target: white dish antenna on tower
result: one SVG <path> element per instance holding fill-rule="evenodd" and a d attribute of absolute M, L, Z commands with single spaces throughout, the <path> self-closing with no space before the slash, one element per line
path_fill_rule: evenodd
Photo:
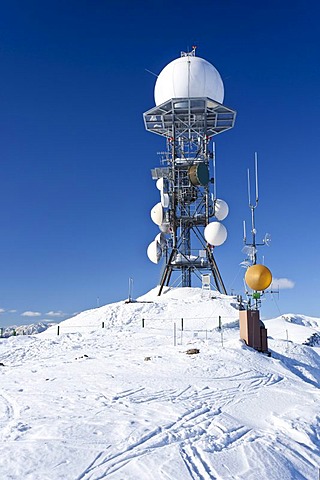
<path fill-rule="evenodd" d="M 205 227 L 204 231 L 204 235 L 205 239 L 209 244 L 214 246 L 218 246 L 222 245 L 225 241 L 227 237 L 227 230 L 225 226 L 219 222 L 211 222 Z"/>
<path fill-rule="evenodd" d="M 217 220 L 221 221 L 225 219 L 227 216 L 229 212 L 229 208 L 227 203 L 224 200 L 220 199 L 216 199 L 214 202 L 214 214 L 217 219 Z"/>
<path fill-rule="evenodd" d="M 162 233 L 157 234 L 154 240 L 154 241 L 158 242 L 162 249 L 163 248 L 164 248 L 166 244 L 166 239 L 165 234 L 161 232 Z"/>
<path fill-rule="evenodd" d="M 224 94 L 224 86 L 220 74 L 214 66 L 202 58 L 186 54 L 168 64 L 160 73 L 156 82 L 154 92 L 155 102 L 157 106 L 173 98 L 206 97 L 223 104 Z"/>
<path fill-rule="evenodd" d="M 147 255 L 150 261 L 156 264 L 159 263 L 160 260 L 162 255 L 162 250 L 160 245 L 158 241 L 154 240 L 154 241 L 150 243 L 147 249 Z"/>
<path fill-rule="evenodd" d="M 165 193 L 164 194 L 162 190 L 161 193 L 161 205 L 165 208 L 167 208 L 169 205 L 170 200 L 169 195 L 170 194 Z"/>
<path fill-rule="evenodd" d="M 161 191 L 159 192 L 163 191 L 164 187 L 164 178 L 162 177 L 160 178 L 156 181 L 156 188 L 159 190 Z"/>
<path fill-rule="evenodd" d="M 152 221 L 157 225 L 161 225 L 163 221 L 163 208 L 161 202 L 159 202 L 152 208 L 150 213 Z"/>

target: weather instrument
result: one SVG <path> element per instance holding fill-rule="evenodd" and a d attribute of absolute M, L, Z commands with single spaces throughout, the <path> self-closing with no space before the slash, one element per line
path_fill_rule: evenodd
<path fill-rule="evenodd" d="M 228 214 L 228 204 L 216 196 L 214 143 L 209 144 L 214 136 L 232 128 L 235 122 L 236 112 L 223 104 L 224 96 L 224 86 L 219 73 L 213 65 L 196 55 L 196 47 L 190 52 L 182 52 L 181 57 L 170 62 L 160 73 L 156 81 L 154 92 L 156 106 L 144 113 L 144 121 L 146 130 L 165 137 L 167 150 L 163 152 L 161 166 L 151 171 L 160 195 L 160 200 L 151 210 L 151 218 L 161 231 L 147 248 L 147 254 L 152 263 L 159 263 L 162 257 L 166 260 L 160 283 L 159 296 L 165 285 L 169 285 L 172 273 L 178 271 L 181 280 L 179 284 L 183 287 L 191 287 L 191 276 L 195 275 L 201 280 L 202 272 L 211 272 L 216 289 L 222 293 L 227 293 L 212 250 L 223 244 L 227 237 L 227 229 L 221 222 Z"/>

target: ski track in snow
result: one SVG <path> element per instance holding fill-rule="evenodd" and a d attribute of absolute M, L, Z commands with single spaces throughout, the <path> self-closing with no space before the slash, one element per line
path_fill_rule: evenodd
<path fill-rule="evenodd" d="M 201 436 L 206 434 L 206 428 L 215 416 L 219 415 L 219 411 L 212 411 L 209 406 L 203 404 L 193 406 L 191 410 L 187 411 L 180 417 L 176 421 L 157 428 L 123 450 L 111 456 L 107 455 L 103 459 L 101 453 L 96 460 L 85 472 L 78 477 L 78 480 L 86 480 L 92 478 L 92 472 L 97 480 L 101 478 L 107 478 L 110 474 L 115 472 L 130 461 L 130 459 L 147 454 L 153 449 L 157 449 L 172 443 L 178 443 L 180 454 L 192 478 L 203 479 L 208 479 L 213 478 L 211 470 L 203 458 L 202 452 L 193 445 Z M 240 439 L 245 432 L 240 435 L 236 435 L 232 442 Z M 196 456 L 191 453 L 196 451 Z"/>
<path fill-rule="evenodd" d="M 13 399 L 8 395 L 3 392 L 0 395 L 0 441 L 3 442 L 8 441 L 11 437 L 13 431 L 19 417 L 19 410 L 17 405 Z M 21 431 L 23 431 L 24 425 L 20 423 L 17 428 L 20 428 Z"/>
<path fill-rule="evenodd" d="M 202 438 L 207 436 L 208 427 L 211 427 L 214 442 L 211 448 L 218 451 L 239 447 L 239 443 L 254 442 L 259 436 L 243 425 L 239 423 L 229 415 L 221 412 L 221 406 L 216 410 L 211 407 L 211 403 L 217 404 L 217 399 L 221 399 L 221 392 L 213 391 L 206 387 L 200 391 L 194 391 L 189 384 L 187 387 L 180 390 L 163 390 L 156 392 L 151 396 L 143 394 L 144 388 L 121 392 L 112 400 L 130 399 L 131 403 L 145 403 L 156 402 L 160 399 L 174 403 L 179 400 L 187 402 L 193 406 L 175 421 L 158 427 L 116 453 L 105 455 L 101 452 L 95 461 L 79 476 L 77 480 L 101 479 L 106 478 L 119 471 L 133 459 L 147 455 L 153 450 L 175 443 L 179 445 L 179 452 L 190 478 L 197 480 L 206 480 L 220 478 L 206 459 L 205 451 L 197 445 Z M 239 387 L 247 396 L 256 392 L 264 386 L 274 385 L 282 380 L 275 375 L 267 375 L 263 378 L 251 377 L 249 371 L 249 376 L 243 379 L 243 383 L 239 385 L 239 376 L 243 377 L 243 373 L 227 377 L 228 381 L 235 380 L 236 384 L 230 391 L 230 396 L 223 392 L 225 404 L 235 405 L 237 400 L 232 401 L 235 397 L 235 392 Z"/>

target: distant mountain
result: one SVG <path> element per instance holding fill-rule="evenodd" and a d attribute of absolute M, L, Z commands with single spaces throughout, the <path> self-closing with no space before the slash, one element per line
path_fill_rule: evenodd
<path fill-rule="evenodd" d="M 51 322 L 41 321 L 43 322 L 39 322 L 31 324 L 26 325 L 14 326 L 16 325 L 5 327 L 2 331 L 2 337 L 4 338 L 16 335 L 31 335 L 40 333 L 57 324 L 55 322 Z"/>

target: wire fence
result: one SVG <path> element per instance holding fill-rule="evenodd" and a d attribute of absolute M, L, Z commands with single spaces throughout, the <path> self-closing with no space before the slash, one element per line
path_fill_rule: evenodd
<path fill-rule="evenodd" d="M 198 341 L 207 342 L 214 339 L 219 341 L 223 348 L 225 341 L 225 330 L 230 327 L 238 326 L 239 320 L 233 317 L 218 315 L 220 316 L 194 317 L 141 317 L 140 320 L 141 329 L 145 331 L 151 331 L 154 336 L 165 338 L 165 344 L 170 343 L 175 346 L 190 343 L 194 343 Z M 85 331 L 89 333 L 93 333 L 102 329 L 109 330 L 108 318 L 100 323 L 95 325 L 69 325 L 59 324 L 49 327 L 53 333 L 59 336 L 66 334 L 74 334 Z M 8 338 L 12 336 L 16 336 L 25 335 L 29 336 L 41 332 L 29 332 L 26 330 L 19 330 L 19 327 L 11 329 L 0 327 L 0 338 Z M 269 337 L 286 341 L 286 350 L 288 350 L 289 344 L 293 342 L 289 337 L 289 333 L 288 329 L 276 329 L 276 331 L 271 331 Z M 113 323 L 112 327 L 117 326 L 123 329 L 123 324 L 115 325 Z M 216 336 L 217 332 L 220 333 L 220 338 Z"/>
<path fill-rule="evenodd" d="M 154 335 L 161 336 L 165 338 L 175 346 L 188 342 L 200 340 L 207 341 L 212 337 L 214 332 L 219 331 L 221 336 L 221 343 L 223 346 L 223 328 L 237 322 L 233 317 L 221 316 L 191 317 L 142 317 L 140 321 L 141 329 L 152 331 Z M 108 319 L 96 325 L 70 325 L 58 324 L 49 328 L 59 337 L 64 334 L 74 334 L 83 331 L 92 333 L 104 329 L 109 330 Z M 7 338 L 11 336 L 30 335 L 36 334 L 38 332 L 28 332 L 24 330 L 14 329 L 9 331 L 0 326 L 0 338 Z M 119 327 L 124 327 L 120 323 Z"/>
<path fill-rule="evenodd" d="M 141 318 L 141 325 L 142 329 L 151 330 L 160 334 L 166 332 L 166 336 L 172 337 L 173 346 L 182 345 L 187 342 L 190 343 L 197 340 L 206 341 L 213 338 L 214 333 L 220 332 L 221 343 L 223 347 L 223 329 L 238 322 L 233 318 L 221 315 L 216 317 L 198 317 L 194 318 L 190 317 L 172 317 L 168 318 L 150 317 L 145 317 Z M 158 324 L 154 326 L 155 321 Z M 163 322 L 159 326 L 159 322 Z M 198 325 L 202 323 L 202 326 Z"/>

